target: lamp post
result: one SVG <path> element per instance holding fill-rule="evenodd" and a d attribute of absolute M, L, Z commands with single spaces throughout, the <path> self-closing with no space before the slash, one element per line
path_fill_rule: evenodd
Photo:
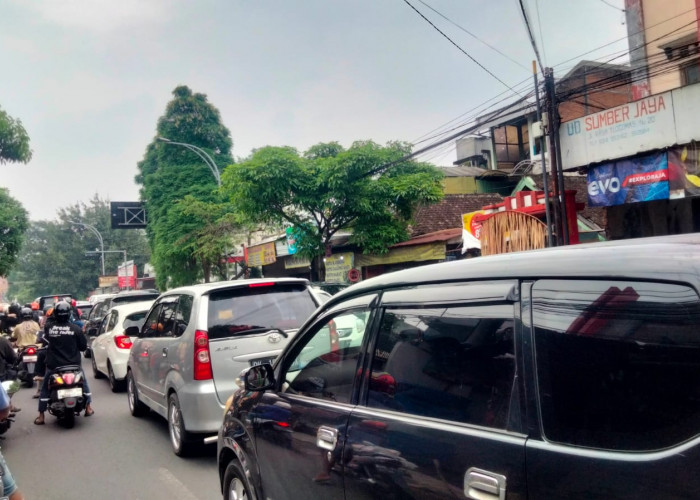
<path fill-rule="evenodd" d="M 85 227 L 93 232 L 97 237 L 100 243 L 101 268 L 102 272 L 101 275 L 105 277 L 104 247 L 102 235 L 100 233 L 95 227 L 88 224 L 78 222 L 74 221 L 69 221 L 70 224 L 81 226 Z"/>
<path fill-rule="evenodd" d="M 217 165 L 208 153 L 203 149 L 193 145 L 192 144 L 177 142 L 157 135 L 156 140 L 169 144 L 184 147 L 192 151 L 200 157 L 209 168 L 213 175 L 217 183 L 219 190 L 221 187 L 221 182 L 220 173 Z M 227 246 L 224 247 L 225 259 L 226 279 L 229 280 L 229 268 Z"/>

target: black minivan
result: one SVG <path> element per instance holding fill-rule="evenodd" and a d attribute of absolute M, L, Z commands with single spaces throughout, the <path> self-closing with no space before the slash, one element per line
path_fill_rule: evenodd
<path fill-rule="evenodd" d="M 218 439 L 218 462 L 223 498 L 425 499 L 626 498 L 696 498 L 700 493 L 700 271 L 700 234 L 573 246 L 471 259 L 394 272 L 356 284 L 331 298 L 313 314 L 273 365 L 253 366 L 241 375 L 243 387 L 229 401 Z"/>

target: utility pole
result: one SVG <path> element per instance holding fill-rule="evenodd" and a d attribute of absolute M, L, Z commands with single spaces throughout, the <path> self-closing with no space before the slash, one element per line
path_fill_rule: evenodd
<path fill-rule="evenodd" d="M 550 162 L 551 160 L 554 189 L 554 193 L 557 199 L 555 209 L 555 221 L 557 236 L 557 245 L 568 245 L 568 224 L 566 214 L 566 206 L 563 173 L 561 169 L 561 154 L 559 150 L 559 124 L 558 107 L 556 98 L 554 77 L 552 68 L 545 68 L 544 72 L 545 84 L 546 105 L 548 117 L 548 127 Z"/>
<path fill-rule="evenodd" d="M 545 142 L 540 134 L 537 139 L 542 160 L 542 176 L 545 195 L 545 217 L 547 229 L 547 247 L 553 246 L 552 235 L 552 228 L 550 206 L 549 185 L 547 171 L 547 164 L 545 158 L 545 150 L 544 146 Z M 532 61 L 533 72 L 536 103 L 537 121 L 542 125 L 542 115 L 540 101 L 536 61 Z"/>

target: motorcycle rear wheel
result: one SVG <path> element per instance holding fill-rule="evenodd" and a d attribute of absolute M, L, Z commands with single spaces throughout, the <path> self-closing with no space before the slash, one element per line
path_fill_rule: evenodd
<path fill-rule="evenodd" d="M 75 415 L 74 411 L 67 410 L 59 420 L 59 423 L 64 427 L 68 429 L 73 428 L 75 424 Z"/>

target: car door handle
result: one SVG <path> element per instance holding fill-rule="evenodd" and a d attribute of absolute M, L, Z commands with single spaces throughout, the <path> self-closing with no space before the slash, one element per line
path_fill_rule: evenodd
<path fill-rule="evenodd" d="M 168 353 L 168 348 L 166 347 L 162 349 L 162 355 L 163 357 L 167 357 Z"/>
<path fill-rule="evenodd" d="M 506 477 L 502 475 L 473 467 L 467 470 L 464 479 L 464 494 L 466 498 L 480 500 L 504 500 L 506 491 Z"/>
<path fill-rule="evenodd" d="M 317 439 L 316 443 L 318 447 L 324 450 L 330 451 L 334 450 L 337 444 L 338 436 L 338 430 L 334 428 L 324 426 L 320 426 L 317 432 Z"/>

